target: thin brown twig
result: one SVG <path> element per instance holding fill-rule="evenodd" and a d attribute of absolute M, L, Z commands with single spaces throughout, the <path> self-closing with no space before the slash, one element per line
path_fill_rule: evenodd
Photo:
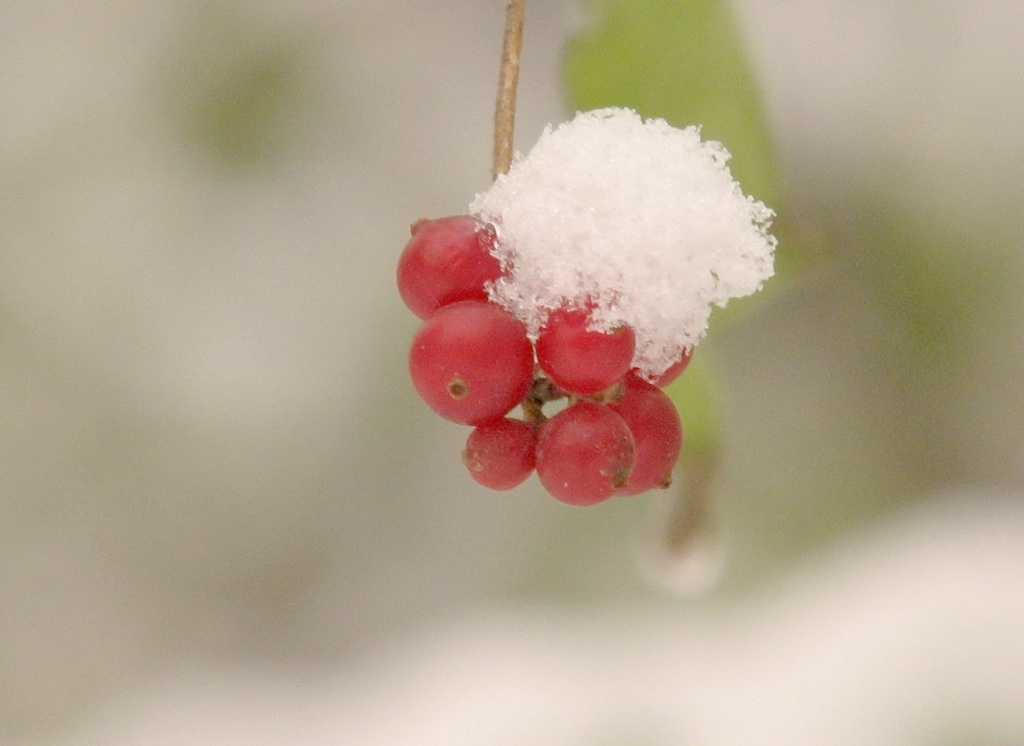
<path fill-rule="evenodd" d="M 712 529 L 714 493 L 713 482 L 717 468 L 717 460 L 713 455 L 698 459 L 692 458 L 681 460 L 678 476 L 682 478 L 682 483 L 675 493 L 670 514 L 666 523 L 663 541 L 667 550 L 674 554 L 686 552 L 706 533 Z"/>
<path fill-rule="evenodd" d="M 494 140 L 492 177 L 496 179 L 499 175 L 507 172 L 512 162 L 516 97 L 525 14 L 525 0 L 507 0 L 506 18 L 494 122 Z"/>

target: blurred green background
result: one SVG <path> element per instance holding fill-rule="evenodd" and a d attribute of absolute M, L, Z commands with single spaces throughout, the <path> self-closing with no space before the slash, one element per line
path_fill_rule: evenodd
<path fill-rule="evenodd" d="M 5 2 L 0 10 L 0 744 L 47 744 L 87 714 L 185 661 L 326 669 L 473 603 L 641 606 L 676 609 L 709 602 L 678 598 L 647 582 L 635 568 L 652 513 L 648 497 L 575 511 L 555 503 L 533 482 L 511 494 L 488 493 L 474 486 L 458 460 L 465 432 L 430 415 L 406 382 L 405 350 L 416 324 L 393 288 L 393 266 L 415 218 L 460 213 L 489 180 L 490 126 L 502 16 L 500 1 L 109 2 Z M 779 274 L 760 296 L 730 305 L 697 353 L 706 376 L 678 395 L 718 448 L 715 519 L 728 559 L 711 602 L 773 587 L 793 563 L 951 489 L 1024 491 L 1024 13 L 1016 0 L 878 0 L 868 3 L 739 0 L 728 5 L 694 0 L 534 0 L 528 11 L 516 147 L 527 150 L 546 124 L 568 118 L 574 108 L 625 104 L 724 141 L 744 189 L 777 210 Z"/>

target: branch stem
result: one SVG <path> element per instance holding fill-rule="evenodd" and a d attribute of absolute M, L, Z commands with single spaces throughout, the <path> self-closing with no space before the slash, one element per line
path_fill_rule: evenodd
<path fill-rule="evenodd" d="M 522 43 L 525 14 L 525 0 L 507 0 L 505 25 L 498 90 L 494 120 L 494 139 L 492 177 L 496 179 L 499 175 L 507 172 L 511 164 L 513 149 L 516 96 L 520 65 L 520 54 Z"/>

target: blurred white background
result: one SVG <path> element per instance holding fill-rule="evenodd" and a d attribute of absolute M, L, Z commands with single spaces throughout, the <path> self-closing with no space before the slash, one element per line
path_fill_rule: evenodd
<path fill-rule="evenodd" d="M 6 746 L 121 744 L 762 744 L 1024 744 L 1024 251 L 1024 6 L 1015 0 L 739 1 L 735 6 L 761 79 L 793 211 L 832 247 L 833 257 L 717 342 L 729 437 L 719 518 L 730 557 L 718 589 L 700 600 L 675 596 L 645 582 L 633 563 L 648 519 L 648 497 L 577 511 L 553 502 L 533 482 L 511 494 L 488 493 L 471 483 L 458 459 L 465 431 L 431 416 L 406 383 L 405 349 L 416 323 L 393 290 L 393 267 L 413 219 L 461 212 L 489 178 L 491 108 L 504 10 L 500 0 L 77 3 L 0 2 L 0 742 Z M 546 124 L 569 116 L 558 80 L 563 43 L 587 18 L 573 0 L 532 0 L 529 7 L 516 144 L 526 150 Z M 914 282 L 913 302 L 949 313 L 948 337 L 902 361 L 902 306 L 878 301 Z M 863 258 L 898 240 L 899 265 Z"/>

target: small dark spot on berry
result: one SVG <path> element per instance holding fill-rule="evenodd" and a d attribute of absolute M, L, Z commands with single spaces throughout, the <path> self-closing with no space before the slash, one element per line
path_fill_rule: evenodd
<path fill-rule="evenodd" d="M 465 381 L 459 378 L 457 378 L 448 383 L 447 389 L 449 394 L 453 399 L 460 400 L 465 398 L 469 393 L 469 386 Z"/>

